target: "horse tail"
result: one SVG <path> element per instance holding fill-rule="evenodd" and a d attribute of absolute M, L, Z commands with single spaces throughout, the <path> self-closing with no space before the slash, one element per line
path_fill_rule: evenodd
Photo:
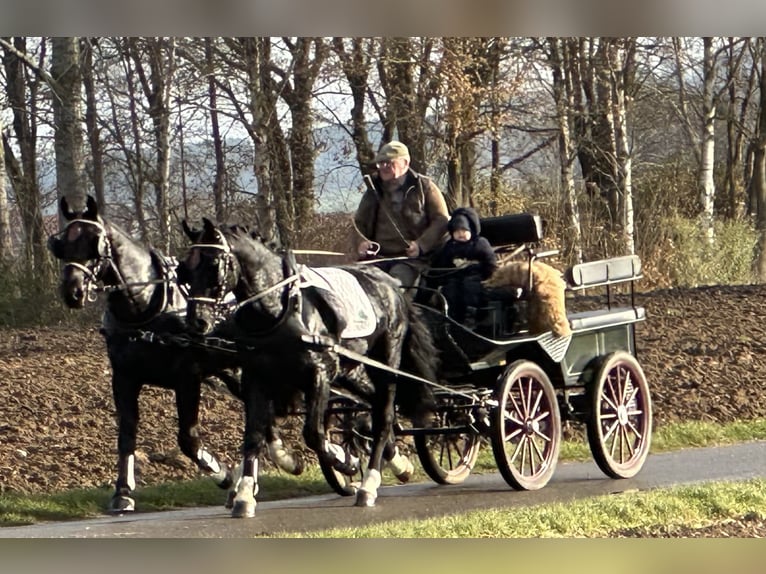
<path fill-rule="evenodd" d="M 419 307 L 407 299 L 407 306 L 408 328 L 406 332 L 402 351 L 401 370 L 412 373 L 430 381 L 437 381 L 440 361 L 439 356 L 439 350 L 434 341 L 433 336 L 425 320 Z M 400 382 L 397 387 L 397 402 L 403 414 L 411 419 L 435 409 L 435 399 L 430 385 L 407 379 Z"/>

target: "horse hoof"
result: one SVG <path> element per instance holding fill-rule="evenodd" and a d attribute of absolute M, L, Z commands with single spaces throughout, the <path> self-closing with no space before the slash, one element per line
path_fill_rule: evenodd
<path fill-rule="evenodd" d="M 408 483 L 412 476 L 412 472 L 408 470 L 404 472 L 397 475 L 396 474 L 396 478 L 399 482 L 404 483 Z"/>
<path fill-rule="evenodd" d="M 403 483 L 407 483 L 412 477 L 414 473 L 414 466 L 411 461 L 408 460 L 406 469 L 400 473 L 395 475 L 398 480 Z"/>
<path fill-rule="evenodd" d="M 232 518 L 253 518 L 255 514 L 255 503 L 249 503 L 246 501 L 235 501 L 233 505 L 232 512 L 231 514 Z"/>
<path fill-rule="evenodd" d="M 227 494 L 227 499 L 225 503 L 225 508 L 230 510 L 233 509 L 234 505 L 234 501 L 236 496 L 236 491 L 232 490 L 230 490 Z"/>
<path fill-rule="evenodd" d="M 371 493 L 365 490 L 361 489 L 357 491 L 355 506 L 362 507 L 374 507 L 376 501 L 377 495 Z"/>
<path fill-rule="evenodd" d="M 122 495 L 119 495 L 112 498 L 109 509 L 108 510 L 110 514 L 118 514 L 127 513 L 135 511 L 135 501 L 130 497 Z"/>
<path fill-rule="evenodd" d="M 227 468 L 224 478 L 219 482 L 215 482 L 218 488 L 226 490 L 230 489 L 234 485 L 233 475 L 230 469 Z"/>

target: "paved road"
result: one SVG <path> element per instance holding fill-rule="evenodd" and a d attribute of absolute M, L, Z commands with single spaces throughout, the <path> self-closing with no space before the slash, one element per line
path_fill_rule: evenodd
<path fill-rule="evenodd" d="M 528 506 L 548 502 L 565 502 L 585 497 L 634 490 L 644 490 L 672 485 L 721 480 L 766 477 L 766 441 L 728 447 L 696 449 L 650 456 L 638 477 L 626 480 L 612 480 L 605 477 L 592 462 L 560 464 L 552 481 L 542 490 L 534 492 L 519 492 L 511 490 L 498 474 L 474 475 L 460 486 L 443 486 L 427 483 L 382 488 L 375 508 L 355 508 L 352 498 L 342 498 L 332 494 L 281 501 L 259 503 L 254 519 L 232 519 L 223 507 L 209 507 L 117 517 L 107 517 L 82 521 L 0 529 L 0 538 L 244 538 L 283 532 L 303 532 L 334 527 L 358 526 L 402 518 L 420 518 L 450 514 L 475 509 Z"/>

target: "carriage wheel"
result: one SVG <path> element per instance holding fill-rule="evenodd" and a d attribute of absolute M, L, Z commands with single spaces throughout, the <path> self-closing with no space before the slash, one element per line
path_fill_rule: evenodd
<path fill-rule="evenodd" d="M 556 468 L 561 442 L 561 419 L 556 393 L 546 373 L 535 363 L 522 360 L 512 363 L 500 378 L 497 394 L 499 404 L 493 414 L 492 445 L 496 463 L 503 477 L 510 486 L 518 490 L 538 490 L 548 483 Z"/>
<path fill-rule="evenodd" d="M 457 432 L 446 434 L 418 434 L 413 437 L 418 457 L 424 470 L 429 477 L 438 484 L 447 485 L 461 484 L 466 480 L 475 464 L 478 457 L 481 445 L 481 436 L 475 432 Z M 451 426 L 465 426 L 464 422 L 460 420 L 462 414 L 466 411 L 460 408 L 460 399 L 443 399 L 439 407 L 436 424 L 437 427 L 447 428 Z"/>
<path fill-rule="evenodd" d="M 322 472 L 327 482 L 336 493 L 342 496 L 354 496 L 362 481 L 362 470 L 367 464 L 369 458 L 370 438 L 359 433 L 358 418 L 364 415 L 365 411 L 360 409 L 357 403 L 347 398 L 331 399 L 325 415 L 325 426 L 326 438 L 333 447 L 342 449 L 348 460 L 348 456 L 359 458 L 358 473 L 353 476 L 348 476 L 336 470 L 330 465 L 320 459 L 319 464 Z"/>
<path fill-rule="evenodd" d="M 595 384 L 589 389 L 589 400 L 592 410 L 587 422 L 587 432 L 590 449 L 599 468 L 610 478 L 629 478 L 635 476 L 641 469 L 649 453 L 651 439 L 652 409 L 648 385 L 642 369 L 636 359 L 628 352 L 621 351 L 606 356 L 601 364 Z"/>

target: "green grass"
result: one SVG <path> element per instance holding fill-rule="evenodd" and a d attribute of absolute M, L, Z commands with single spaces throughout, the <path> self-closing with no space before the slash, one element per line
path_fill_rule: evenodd
<path fill-rule="evenodd" d="M 337 538 L 555 538 L 610 537 L 626 529 L 652 529 L 660 525 L 672 531 L 676 527 L 691 525 L 702 526 L 745 516 L 766 517 L 766 480 L 757 479 L 743 482 L 724 482 L 698 486 L 684 486 L 647 492 L 617 494 L 579 500 L 565 504 L 555 503 L 532 507 L 493 509 L 428 519 L 392 521 L 365 527 L 340 528 L 302 534 L 281 534 L 276 537 Z"/>
<path fill-rule="evenodd" d="M 25 495 L 5 492 L 0 499 L 0 526 L 32 524 L 37 522 L 73 520 L 103 515 L 112 494 L 111 488 L 106 488 L 70 491 L 48 495 Z M 723 425 L 699 422 L 668 424 L 655 430 L 652 439 L 652 452 L 657 453 L 686 448 L 732 444 L 755 440 L 766 440 L 766 418 Z M 208 506 L 223 505 L 226 493 L 214 487 L 209 479 L 201 478 L 197 480 L 152 486 L 139 487 L 135 494 L 141 512 L 148 512 L 195 506 Z M 259 501 L 274 500 L 331 492 L 318 467 L 309 467 L 300 478 L 275 471 L 262 474 Z M 585 440 L 563 442 L 560 457 L 561 461 L 581 461 L 591 459 L 591 454 Z M 490 448 L 483 448 L 475 468 L 474 473 L 496 472 L 496 466 Z M 414 481 L 429 480 L 417 463 Z M 386 478 L 383 484 L 394 484 L 394 478 Z"/>

